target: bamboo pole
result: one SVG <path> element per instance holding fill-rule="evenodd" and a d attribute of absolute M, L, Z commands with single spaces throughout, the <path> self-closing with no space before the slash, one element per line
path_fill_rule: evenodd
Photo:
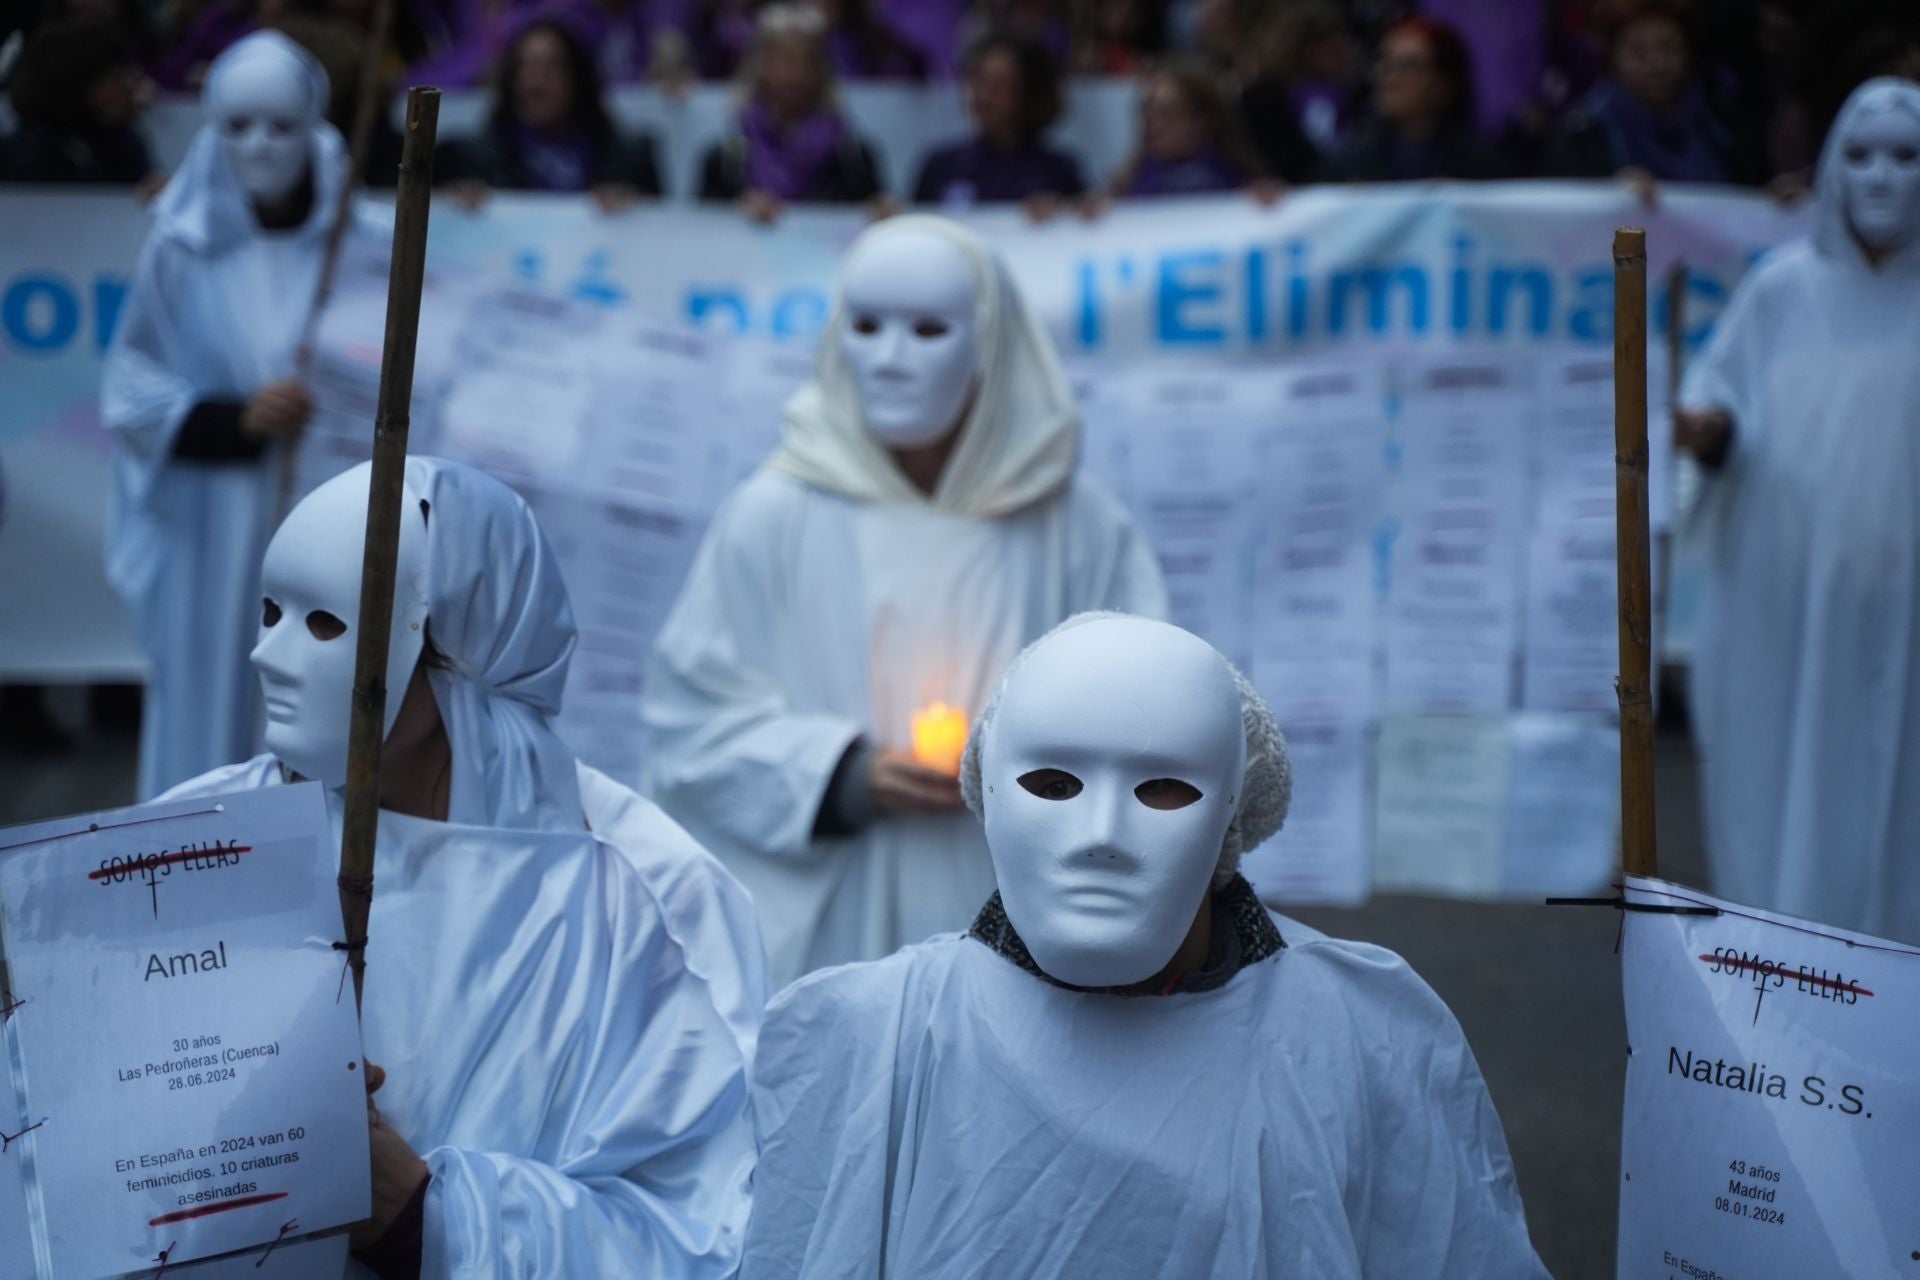
<path fill-rule="evenodd" d="M 1621 798 L 1623 865 L 1630 876 L 1657 876 L 1655 828 L 1651 667 L 1650 545 L 1648 491 L 1646 250 L 1643 229 L 1617 229 L 1614 240 L 1614 368 L 1616 463 L 1616 508 Z"/>
<path fill-rule="evenodd" d="M 410 89 L 397 197 L 366 529 L 339 880 L 345 943 L 358 1007 L 364 980 L 364 946 L 371 902 L 386 697 L 385 678 L 395 585 L 402 496 L 431 193 L 432 163 L 440 95 L 435 87 Z"/>
<path fill-rule="evenodd" d="M 295 351 L 295 375 L 304 379 L 310 370 L 321 318 L 328 304 L 372 140 L 374 126 L 381 108 L 381 62 L 389 47 L 389 33 L 394 21 L 395 0 L 375 0 L 369 37 L 360 68 L 354 117 L 351 123 L 347 168 L 335 201 L 315 291 L 309 303 Z M 282 446 L 275 512 L 275 527 L 292 507 L 301 443 L 298 438 Z"/>

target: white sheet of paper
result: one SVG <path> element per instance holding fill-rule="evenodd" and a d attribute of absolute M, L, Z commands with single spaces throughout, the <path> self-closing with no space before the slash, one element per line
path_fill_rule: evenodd
<path fill-rule="evenodd" d="M 1250 675 L 1275 707 L 1297 708 L 1300 698 L 1338 699 L 1321 713 L 1289 712 L 1316 721 L 1370 721 L 1378 712 L 1378 682 L 1375 677 L 1384 574 L 1380 556 L 1386 480 L 1384 386 L 1377 367 L 1327 363 L 1289 369 L 1278 392 L 1278 416 L 1265 442 L 1260 502 L 1265 507 L 1264 540 L 1256 559 L 1257 582 L 1248 606 L 1254 619 Z M 1329 683 L 1325 667 L 1338 666 L 1342 672 Z"/>
<path fill-rule="evenodd" d="M 1275 417 L 1277 381 L 1273 371 L 1229 367 L 1149 366 L 1107 380 L 1089 406 L 1089 434 L 1125 435 L 1125 450 L 1110 455 L 1111 463 L 1124 468 L 1118 491 L 1159 556 L 1169 592 L 1171 620 L 1205 638 L 1241 667 L 1251 665 L 1248 650 L 1251 634 L 1250 597 L 1262 525 L 1258 496 L 1262 439 Z"/>
<path fill-rule="evenodd" d="M 1521 713 L 1510 718 L 1510 808 L 1505 870 L 1500 889 L 1505 896 L 1537 902 L 1545 896 L 1582 896 L 1601 892 L 1617 876 L 1620 791 L 1618 726 L 1590 716 Z"/>
<path fill-rule="evenodd" d="M 1476 897 L 1496 896 L 1503 875 L 1506 854 L 1510 752 L 1507 720 L 1503 717 L 1428 717 L 1390 716 L 1382 721 L 1376 754 L 1374 885 L 1380 890 Z"/>
<path fill-rule="evenodd" d="M 309 1233 L 360 1220 L 369 1212 L 368 1143 L 357 1017 L 344 978 L 334 847 L 319 785 L 305 784 L 57 820 L 0 832 L 0 909 L 17 1008 L 6 1026 L 21 1113 L 39 1126 L 24 1136 L 30 1205 L 44 1224 L 53 1275 L 88 1280 L 146 1267 L 165 1249 L 174 1264 L 267 1243 L 292 1219 Z"/>
<path fill-rule="evenodd" d="M 297 449 L 293 496 L 295 500 L 341 472 L 371 458 L 385 326 L 388 265 L 384 248 L 355 237 L 346 242 L 327 306 L 322 314 L 305 380 L 315 406 Z M 440 405 L 452 380 L 455 346 L 474 309 L 473 298 L 490 290 L 470 272 L 429 266 L 424 282 L 415 363 L 410 441 L 412 453 L 430 453 Z"/>
<path fill-rule="evenodd" d="M 1394 536 L 1386 625 L 1386 710 L 1400 713 L 1493 714 L 1508 709 L 1519 633 L 1521 551 L 1528 526 L 1528 411 L 1531 405 L 1530 385 L 1519 367 L 1491 358 L 1414 361 L 1403 372 L 1401 413 L 1394 427 L 1400 462 L 1390 501 Z"/>
<path fill-rule="evenodd" d="M 565 573 L 580 634 L 557 727 L 580 758 L 629 784 L 638 780 L 642 746 L 636 709 L 651 645 L 678 593 L 705 530 L 705 513 L 684 514 L 612 498 L 540 494 L 529 499 Z"/>
<path fill-rule="evenodd" d="M 501 288 L 480 297 L 464 317 L 454 355 L 462 374 L 450 381 L 431 440 L 432 451 L 478 466 L 517 486 L 566 484 L 578 475 L 596 473 L 588 463 L 588 407 L 595 393 L 594 347 L 609 340 L 615 324 L 606 310 L 529 289 Z"/>
<path fill-rule="evenodd" d="M 1625 913 L 1621 957 L 1629 1046 L 1623 1126 L 1618 1273 L 1623 1280 L 1660 1277 L 1908 1279 L 1920 1269 L 1920 1180 L 1914 1154 L 1920 1114 L 1920 950 L 1731 904 L 1657 880 L 1633 878 L 1626 883 L 1629 902 L 1722 908 L 1720 916 Z"/>
<path fill-rule="evenodd" d="M 1282 831 L 1244 857 L 1242 870 L 1264 901 L 1280 905 L 1358 905 L 1366 901 L 1370 887 L 1369 851 L 1371 814 L 1368 805 L 1370 735 L 1362 722 L 1350 719 L 1295 722 L 1285 726 L 1293 777 L 1293 799 Z"/>
<path fill-rule="evenodd" d="M 785 342 L 742 336 L 721 348 L 724 413 L 711 419 L 714 429 L 724 438 L 728 452 L 719 492 L 722 497 L 755 470 L 778 445 L 783 427 L 785 403 L 812 377 L 815 360 L 813 343 Z"/>

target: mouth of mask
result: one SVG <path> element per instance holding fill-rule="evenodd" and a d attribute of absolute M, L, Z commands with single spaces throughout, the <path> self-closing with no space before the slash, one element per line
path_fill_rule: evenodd
<path fill-rule="evenodd" d="M 978 379 L 977 291 L 971 267 L 961 249 L 935 232 L 913 227 L 890 234 L 877 234 L 856 246 L 843 273 L 840 326 L 836 336 L 868 429 L 886 446 L 898 448 L 926 447 L 945 438 L 961 423 Z"/>
<path fill-rule="evenodd" d="M 1063 628 L 1027 653 L 1005 684 L 982 743 L 981 766 L 985 833 L 1005 910 L 1038 965 L 1055 980 L 1088 988 L 1125 987 L 1152 977 L 1166 966 L 1182 945 L 1210 889 L 1245 778 L 1246 743 L 1239 692 L 1225 660 L 1203 641 L 1169 624 L 1117 616 Z"/>

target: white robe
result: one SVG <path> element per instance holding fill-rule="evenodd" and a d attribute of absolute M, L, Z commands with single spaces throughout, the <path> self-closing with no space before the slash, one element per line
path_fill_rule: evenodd
<path fill-rule="evenodd" d="M 1534 1280 L 1547 1275 L 1530 1245 L 1503 1135 L 1470 1050 L 1447 1008 L 1396 955 L 1369 945 L 1335 940 L 1279 919 L 1286 947 L 1212 991 L 1139 999 L 1056 988 L 967 937 L 942 937 L 880 961 L 811 975 L 775 998 L 764 1024 L 751 1104 L 761 1152 L 742 1278 L 946 1280 L 986 1276 L 1281 1280 Z"/>
<path fill-rule="evenodd" d="M 1684 388 L 1685 405 L 1728 409 L 1736 425 L 1724 468 L 1707 476 L 1700 506 L 1687 530 L 1707 571 L 1690 689 L 1715 893 L 1756 906 L 1910 943 L 1920 943 L 1920 242 L 1872 270 L 1846 230 L 1830 157 L 1823 159 L 1814 239 L 1781 247 L 1743 281 Z"/>
<path fill-rule="evenodd" d="M 381 813 L 362 1020 L 364 1052 L 389 1073 L 378 1100 L 384 1119 L 420 1153 L 433 1175 L 426 1200 L 423 1280 L 723 1277 L 732 1273 L 741 1248 L 754 1154 L 746 1112 L 747 1077 L 764 985 L 743 896 L 736 885 L 655 808 L 604 778 L 582 771 L 581 788 L 595 835 L 439 823 Z M 279 784 L 280 765 L 266 755 L 186 783 L 168 798 Z M 338 794 L 328 804 L 338 831 Z"/>
<path fill-rule="evenodd" d="M 993 889 L 992 867 L 976 821 L 964 812 L 932 817 L 881 817 L 854 837 L 815 839 L 811 832 L 834 768 L 856 737 L 886 748 L 907 748 L 913 712 L 939 700 L 973 714 L 983 706 L 1008 660 L 1054 625 L 1077 612 L 1101 608 L 1164 617 L 1165 591 L 1154 556 L 1116 501 L 1089 478 L 1076 477 L 1054 496 L 997 519 L 955 514 L 925 502 L 862 502 L 763 468 L 723 503 L 658 640 L 642 696 L 646 790 L 741 879 L 753 898 L 764 934 L 774 987 L 821 966 L 882 956 L 905 944 L 964 926 Z"/>
<path fill-rule="evenodd" d="M 204 126 L 180 169 L 155 203 L 155 224 L 143 249 L 105 361 L 101 417 L 116 439 L 106 562 L 107 577 L 124 601 L 149 664 L 137 795 L 149 799 L 174 783 L 251 754 L 256 746 L 256 680 L 247 663 L 259 622 L 258 569 L 274 525 L 282 459 L 276 446 L 256 460 L 197 463 L 171 457 L 180 426 L 196 402 L 217 398 L 244 400 L 265 383 L 293 375 L 295 350 L 315 287 L 346 157 L 337 133 L 324 123 L 313 132 L 315 189 L 312 213 L 301 227 L 263 233 L 222 158 L 215 126 Z"/>

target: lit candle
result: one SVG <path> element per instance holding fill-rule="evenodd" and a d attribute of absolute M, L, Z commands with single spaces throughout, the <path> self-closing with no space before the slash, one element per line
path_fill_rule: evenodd
<path fill-rule="evenodd" d="M 919 763 L 943 773 L 957 776 L 968 733 L 968 721 L 965 712 L 941 702 L 936 702 L 914 714 L 911 726 L 912 754 Z"/>

